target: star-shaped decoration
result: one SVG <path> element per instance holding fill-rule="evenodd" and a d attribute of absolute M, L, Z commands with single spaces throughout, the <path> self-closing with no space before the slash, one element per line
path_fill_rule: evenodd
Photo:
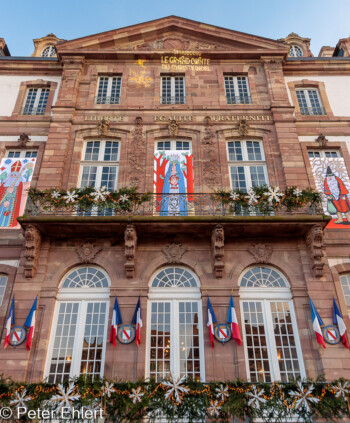
<path fill-rule="evenodd" d="M 104 186 L 100 188 L 95 188 L 95 191 L 90 194 L 94 199 L 96 201 L 105 201 L 106 197 L 111 193 L 107 190 L 106 186 Z"/>
<path fill-rule="evenodd" d="M 105 382 L 101 389 L 102 395 L 102 397 L 107 396 L 108 396 L 109 399 L 111 396 L 115 391 L 114 387 L 113 389 L 114 384 L 113 383 Z"/>
<path fill-rule="evenodd" d="M 57 198 L 61 197 L 61 194 L 57 191 L 55 190 L 51 193 L 51 197 L 54 199 L 59 199 Z"/>
<path fill-rule="evenodd" d="M 56 412 L 59 412 L 60 410 L 63 406 L 66 408 L 72 409 L 72 407 L 71 402 L 77 400 L 81 398 L 80 394 L 77 394 L 73 395 L 73 390 L 74 392 L 75 387 L 74 383 L 70 383 L 70 384 L 66 390 L 64 389 L 63 385 L 59 384 L 58 385 L 57 389 L 58 391 L 58 395 L 55 395 L 51 397 L 50 401 L 53 402 L 58 402 L 57 409 L 56 407 Z"/>
<path fill-rule="evenodd" d="M 124 194 L 120 196 L 119 201 L 122 202 L 126 202 L 130 199 L 129 198 L 126 194 Z"/>
<path fill-rule="evenodd" d="M 338 397 L 342 396 L 345 401 L 346 397 L 346 396 L 350 394 L 350 389 L 349 382 L 342 383 L 340 382 L 339 381 L 337 385 L 333 385 L 331 386 L 336 392 L 335 396 L 338 398 Z"/>
<path fill-rule="evenodd" d="M 308 411 L 306 412 L 311 412 L 309 405 L 309 401 L 311 403 L 318 403 L 320 400 L 317 398 L 312 396 L 312 391 L 314 390 L 314 386 L 312 385 L 304 388 L 301 382 L 299 380 L 297 383 L 299 390 L 300 391 L 290 391 L 288 394 L 296 399 L 296 401 L 294 405 L 294 409 L 296 410 L 300 408 L 304 408 Z"/>
<path fill-rule="evenodd" d="M 133 404 L 140 403 L 142 400 L 142 396 L 143 398 L 144 394 L 141 389 L 141 387 L 139 387 L 135 389 L 132 389 L 132 394 L 129 395 L 129 398 L 131 398 L 133 402 Z"/>
<path fill-rule="evenodd" d="M 269 191 L 262 193 L 268 197 L 268 201 L 271 203 L 272 203 L 274 199 L 276 202 L 280 202 L 280 197 L 283 197 L 284 193 L 283 193 L 279 191 L 279 187 L 274 188 L 269 186 L 268 189 L 268 190 Z"/>
<path fill-rule="evenodd" d="M 150 77 L 147 77 L 145 76 L 146 70 L 145 68 L 140 71 L 142 72 L 137 72 L 133 70 L 131 70 L 131 74 L 132 76 L 128 79 L 131 81 L 135 82 L 137 87 L 144 87 L 148 88 L 152 85 L 150 83 L 154 80 Z"/>
<path fill-rule="evenodd" d="M 219 416 L 221 408 L 220 405 L 219 401 L 215 400 L 210 402 L 210 406 L 207 410 L 210 416 Z"/>
<path fill-rule="evenodd" d="M 76 199 L 78 196 L 75 191 L 70 192 L 69 190 L 66 195 L 66 196 L 62 197 L 66 200 L 67 203 L 72 202 L 72 203 L 76 201 Z"/>
<path fill-rule="evenodd" d="M 230 194 L 230 199 L 233 201 L 237 201 L 240 197 L 236 192 L 232 191 Z"/>
<path fill-rule="evenodd" d="M 247 393 L 248 397 L 250 397 L 250 399 L 248 402 L 248 406 L 253 405 L 255 408 L 260 409 L 260 405 L 266 403 L 266 399 L 263 397 L 264 391 L 264 389 L 261 389 L 260 392 L 254 384 L 252 387 L 252 390 Z"/>
<path fill-rule="evenodd" d="M 24 389 L 20 395 L 17 391 L 15 394 L 15 399 L 10 402 L 10 405 L 15 405 L 17 409 L 21 407 L 27 409 L 25 402 L 27 402 L 31 400 L 33 398 L 29 396 L 26 396 L 26 389 Z"/>
<path fill-rule="evenodd" d="M 162 384 L 167 390 L 165 397 L 166 399 L 170 399 L 174 398 L 177 403 L 181 403 L 182 401 L 182 395 L 188 393 L 190 389 L 186 386 L 181 385 L 184 381 L 186 377 L 185 375 L 176 379 L 174 377 L 172 373 L 169 381 L 163 381 Z"/>
<path fill-rule="evenodd" d="M 226 398 L 229 397 L 228 388 L 228 386 L 224 386 L 223 384 L 219 384 L 221 385 L 215 389 L 216 393 L 217 391 L 216 398 L 222 401 L 225 401 Z"/>
<path fill-rule="evenodd" d="M 248 195 L 245 196 L 246 200 L 247 198 L 248 200 L 249 205 L 253 205 L 258 203 L 258 199 L 261 197 L 257 195 L 253 189 L 249 189 L 247 193 Z"/>
<path fill-rule="evenodd" d="M 298 197 L 301 195 L 302 195 L 302 191 L 297 188 L 293 191 L 293 194 Z"/>

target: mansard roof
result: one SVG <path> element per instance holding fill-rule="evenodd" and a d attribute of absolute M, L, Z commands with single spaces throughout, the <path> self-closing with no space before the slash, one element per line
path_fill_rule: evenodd
<path fill-rule="evenodd" d="M 177 50 L 188 51 L 198 50 L 208 52 L 214 55 L 234 53 L 243 57 L 251 57 L 265 55 L 287 55 L 289 48 L 284 42 L 244 33 L 175 16 L 169 16 L 163 18 L 80 38 L 60 43 L 56 45 L 58 56 L 74 54 L 90 56 L 101 53 L 109 55 L 122 55 L 144 53 L 153 53 Z"/>

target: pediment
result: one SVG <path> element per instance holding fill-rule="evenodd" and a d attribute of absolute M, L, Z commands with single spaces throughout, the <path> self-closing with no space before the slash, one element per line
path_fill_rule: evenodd
<path fill-rule="evenodd" d="M 59 54 L 75 51 L 76 53 L 94 51 L 141 52 L 171 51 L 175 50 L 186 51 L 249 51 L 259 51 L 268 53 L 274 51 L 287 52 L 288 48 L 284 42 L 269 39 L 214 26 L 174 16 L 171 16 L 153 21 L 114 30 L 57 44 L 57 50 Z"/>

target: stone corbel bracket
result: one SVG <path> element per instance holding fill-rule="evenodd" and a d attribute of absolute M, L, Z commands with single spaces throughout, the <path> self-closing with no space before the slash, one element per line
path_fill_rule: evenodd
<path fill-rule="evenodd" d="M 317 224 L 311 227 L 307 233 L 305 238 L 307 246 L 308 246 L 311 259 L 312 263 L 312 267 L 315 277 L 319 278 L 323 276 L 324 269 L 324 265 L 325 265 L 322 261 L 322 257 L 324 256 L 323 251 L 323 230 L 321 225 Z"/>
<path fill-rule="evenodd" d="M 126 260 L 125 265 L 125 271 L 127 279 L 131 279 L 135 277 L 135 259 L 137 243 L 137 234 L 136 229 L 134 225 L 131 224 L 126 227 L 124 234 L 125 248 L 125 256 Z"/>
<path fill-rule="evenodd" d="M 222 278 L 225 265 L 224 262 L 224 229 L 222 225 L 216 225 L 212 233 L 211 241 L 213 257 L 213 272 L 218 279 Z"/>
<path fill-rule="evenodd" d="M 30 224 L 25 228 L 24 236 L 25 238 L 25 248 L 24 255 L 25 259 L 24 268 L 24 274 L 25 278 L 30 279 L 36 276 L 38 261 L 40 253 L 41 239 L 41 235 L 38 229 L 34 225 Z"/>

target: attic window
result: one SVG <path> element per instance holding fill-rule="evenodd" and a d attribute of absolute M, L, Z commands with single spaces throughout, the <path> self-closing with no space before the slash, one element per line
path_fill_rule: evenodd
<path fill-rule="evenodd" d="M 52 45 L 50 45 L 43 49 L 41 56 L 44 57 L 52 57 L 56 55 L 56 50 L 54 46 Z"/>
<path fill-rule="evenodd" d="M 303 56 L 303 52 L 302 48 L 296 45 L 291 45 L 289 52 L 289 56 L 292 57 L 301 57 Z"/>

